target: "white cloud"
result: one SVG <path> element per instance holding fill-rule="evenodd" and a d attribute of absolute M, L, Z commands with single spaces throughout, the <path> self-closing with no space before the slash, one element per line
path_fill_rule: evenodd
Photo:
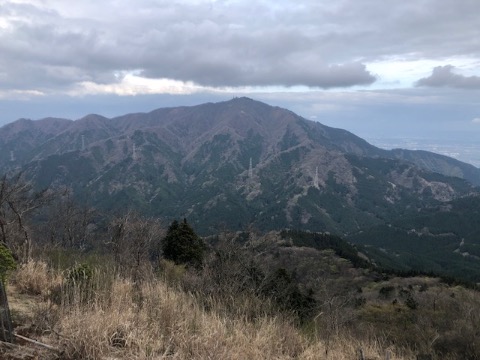
<path fill-rule="evenodd" d="M 480 124 L 480 117 L 476 118 L 475 117 L 472 121 L 472 123 L 476 124 Z"/>
<path fill-rule="evenodd" d="M 123 96 L 131 96 L 155 94 L 191 94 L 200 91 L 204 89 L 190 82 L 185 82 L 167 79 L 148 79 L 137 76 L 133 74 L 127 74 L 118 83 L 100 84 L 90 81 L 82 82 L 68 93 L 73 96 L 79 96 L 99 94 L 113 94 Z"/>
<path fill-rule="evenodd" d="M 21 99 L 27 99 L 46 96 L 46 94 L 40 91 L 32 90 L 11 90 L 7 91 L 0 91 L 0 99 L 8 99 L 14 97 L 12 98 Z"/>

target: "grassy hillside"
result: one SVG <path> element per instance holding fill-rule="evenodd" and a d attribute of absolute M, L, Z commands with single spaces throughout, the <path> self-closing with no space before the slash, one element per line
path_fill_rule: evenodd
<path fill-rule="evenodd" d="M 480 325 L 480 317 L 475 310 L 480 306 L 480 298 L 476 291 L 444 284 L 438 278 L 420 277 L 401 278 L 388 276 L 372 269 L 353 266 L 351 261 L 335 254 L 346 246 L 340 241 L 317 238 L 314 248 L 307 242 L 294 244 L 301 236 L 270 234 L 259 238 L 251 234 L 223 234 L 211 239 L 208 254 L 201 269 L 187 268 L 162 259 L 155 261 L 130 262 L 128 257 L 119 262 L 110 254 L 76 252 L 58 249 L 43 251 L 10 275 L 8 288 L 16 332 L 50 345 L 57 349 L 63 359 L 356 359 L 362 354 L 369 359 L 384 359 L 387 353 L 390 359 L 412 359 L 419 354 L 430 354 L 433 359 L 477 359 L 480 354 L 480 345 L 476 332 Z M 54 359 L 59 355 L 55 351 L 43 350 L 41 359 Z"/>

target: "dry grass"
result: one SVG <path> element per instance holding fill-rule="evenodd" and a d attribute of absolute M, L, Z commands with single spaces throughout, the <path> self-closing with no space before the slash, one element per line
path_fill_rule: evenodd
<path fill-rule="evenodd" d="M 303 338 L 291 325 L 275 319 L 263 318 L 250 322 L 239 319 L 229 319 L 218 315 L 214 312 L 207 312 L 200 308 L 197 301 L 194 297 L 168 287 L 162 282 L 147 283 L 141 286 L 142 298 L 141 307 L 132 296 L 135 287 L 130 281 L 118 279 L 114 284 L 112 290 L 113 297 L 107 302 L 93 301 L 89 306 L 81 305 L 65 309 L 56 327 L 57 331 L 66 337 L 63 343 L 66 359 L 97 359 L 115 354 L 120 358 L 141 359 L 175 358 L 180 359 L 238 359 L 267 358 L 288 359 L 296 357 L 303 352 L 305 346 Z"/>
<path fill-rule="evenodd" d="M 203 307 L 204 301 L 175 287 L 169 286 L 165 281 L 151 278 L 138 285 L 129 280 L 97 271 L 92 285 L 93 293 L 87 300 L 80 294 L 81 301 L 61 301 L 59 305 L 46 304 L 38 307 L 47 323 L 43 328 L 52 330 L 43 341 L 54 343 L 64 350 L 62 359 L 236 359 L 357 359 L 360 347 L 367 359 L 385 359 L 385 345 L 375 341 L 362 341 L 346 336 L 336 336 L 330 341 L 306 334 L 284 317 L 266 315 L 253 318 L 240 312 L 227 314 L 219 302 L 217 307 L 214 299 L 209 299 L 209 312 Z M 19 269 L 14 279 L 17 285 L 23 289 L 32 291 L 36 273 L 40 282 L 50 281 L 59 277 L 41 263 L 31 263 Z M 414 358 L 410 354 L 402 355 L 395 354 L 395 349 L 389 349 L 391 360 Z M 41 285 L 37 290 L 45 289 Z M 44 312 L 50 312 L 47 317 Z"/>
<path fill-rule="evenodd" d="M 13 275 L 12 281 L 16 286 L 18 290 L 22 293 L 33 295 L 42 295 L 46 296 L 55 284 L 57 284 L 62 278 L 50 271 L 47 264 L 41 261 L 30 261 L 21 265 Z"/>

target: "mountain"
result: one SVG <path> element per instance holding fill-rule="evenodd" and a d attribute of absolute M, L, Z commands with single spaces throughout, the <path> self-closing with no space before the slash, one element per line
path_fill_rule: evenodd
<path fill-rule="evenodd" d="M 220 229 L 241 230 L 252 227 L 261 231 L 278 230 L 287 228 L 337 234 L 358 245 L 371 260 L 393 270 L 442 270 L 451 275 L 461 275 L 469 268 L 470 280 L 480 279 L 480 244 L 478 233 L 479 216 L 474 204 L 479 202 L 480 169 L 445 156 L 423 151 L 383 150 L 344 130 L 332 128 L 303 118 L 290 111 L 246 98 L 235 98 L 229 101 L 186 107 L 163 108 L 147 113 L 130 114 L 110 119 L 92 114 L 75 121 L 51 118 L 35 121 L 22 119 L 0 128 L 0 173 L 22 171 L 38 188 L 64 186 L 71 187 L 77 198 L 107 213 L 118 213 L 133 209 L 148 216 L 162 217 L 168 220 L 185 216 L 201 235 L 216 234 Z"/>
<path fill-rule="evenodd" d="M 406 213 L 475 193 L 474 185 L 480 184 L 480 169 L 447 157 L 427 152 L 401 150 L 385 151 L 344 130 L 331 128 L 305 119 L 287 110 L 245 98 L 236 98 L 230 101 L 187 107 L 165 108 L 146 113 L 130 114 L 110 119 L 97 115 L 90 115 L 75 121 L 51 118 L 35 121 L 22 119 L 0 128 L 0 172 L 23 169 L 38 187 L 67 185 L 73 188 L 77 196 L 91 199 L 94 205 L 107 211 L 134 208 L 146 214 L 171 218 L 185 215 L 203 234 L 212 233 L 221 225 L 237 230 L 253 225 L 264 231 L 289 227 L 317 231 L 329 231 L 341 234 L 354 233 L 368 226 L 386 224 Z"/>

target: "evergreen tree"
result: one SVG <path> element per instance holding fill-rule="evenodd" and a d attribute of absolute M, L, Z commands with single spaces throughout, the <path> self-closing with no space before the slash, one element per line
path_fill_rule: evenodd
<path fill-rule="evenodd" d="M 184 264 L 197 267 L 201 266 L 203 259 L 205 249 L 205 245 L 203 241 L 194 231 L 185 218 L 180 224 L 176 219 L 171 224 L 163 241 L 162 250 L 165 258 L 173 261 L 177 264 Z"/>
<path fill-rule="evenodd" d="M 7 273 L 12 270 L 16 269 L 16 263 L 13 256 L 11 252 L 5 245 L 1 244 L 0 245 L 0 281 L 4 284 L 6 281 Z"/>

